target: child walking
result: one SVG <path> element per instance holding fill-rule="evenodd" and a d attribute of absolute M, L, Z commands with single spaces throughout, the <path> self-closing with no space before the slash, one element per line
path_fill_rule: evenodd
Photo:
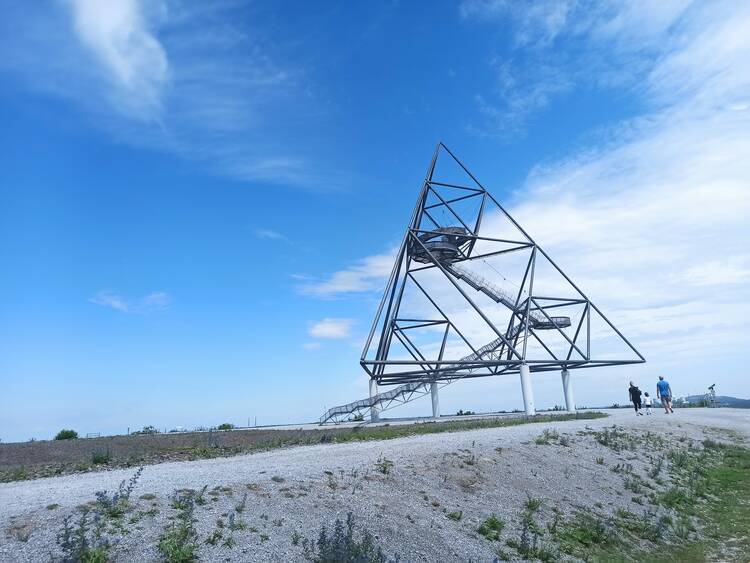
<path fill-rule="evenodd" d="M 651 415 L 652 413 L 651 408 L 652 404 L 652 400 L 648 392 L 644 392 L 644 405 L 646 408 L 646 415 Z"/>

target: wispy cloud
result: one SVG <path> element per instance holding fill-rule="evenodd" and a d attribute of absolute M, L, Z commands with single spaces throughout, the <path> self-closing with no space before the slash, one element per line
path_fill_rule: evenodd
<path fill-rule="evenodd" d="M 485 136 L 507 137 L 522 134 L 534 114 L 548 107 L 555 98 L 571 92 L 577 87 L 609 89 L 634 88 L 658 61 L 658 55 L 674 38 L 673 31 L 682 21 L 691 5 L 690 0 L 676 0 L 661 2 L 644 2 L 636 1 L 616 3 L 568 0 L 537 0 L 525 3 L 509 2 L 505 0 L 465 0 L 458 10 L 465 21 L 503 27 L 505 34 L 512 36 L 511 49 L 502 55 L 488 55 L 489 67 L 496 77 L 494 93 L 475 96 L 475 104 L 482 119 L 470 121 L 469 130 Z"/>
<path fill-rule="evenodd" d="M 11 3 L 0 22 L 0 47 L 5 55 L 0 62 L 0 72 L 34 90 L 64 99 L 78 107 L 86 118 L 120 142 L 175 154 L 200 167 L 244 181 L 282 184 L 320 190 L 341 190 L 347 172 L 326 170 L 319 155 L 303 141 L 306 132 L 318 127 L 324 111 L 315 96 L 312 79 L 302 63 L 303 57 L 289 57 L 294 48 L 284 45 L 273 32 L 260 25 L 254 6 L 231 2 L 196 4 L 178 0 L 147 2 L 140 0 L 68 0 L 49 7 L 22 2 Z M 282 117 L 287 127 L 276 126 Z"/>
<path fill-rule="evenodd" d="M 312 324 L 308 330 L 309 335 L 315 338 L 330 339 L 344 339 L 349 337 L 355 320 L 347 318 L 326 318 Z"/>
<path fill-rule="evenodd" d="M 539 44 L 550 44 L 565 26 L 576 4 L 576 0 L 539 0 L 530 2 L 520 3 L 507 0 L 465 0 L 459 7 L 460 15 L 464 18 L 469 19 L 473 18 L 493 22 L 504 19 L 512 21 L 515 40 L 518 45 Z"/>
<path fill-rule="evenodd" d="M 142 5 L 136 0 L 112 0 L 104 3 L 96 0 L 70 0 L 69 4 L 73 15 L 75 33 L 80 41 L 94 56 L 101 66 L 110 84 L 113 104 L 127 115 L 143 119 L 158 119 L 161 113 L 163 98 L 169 78 L 169 66 L 165 49 L 149 28 L 166 15 L 166 6 L 160 1 L 149 3 L 149 14 L 145 13 Z"/>
<path fill-rule="evenodd" d="M 284 240 L 287 238 L 276 230 L 260 228 L 255 230 L 255 234 L 256 238 L 263 240 Z"/>
<path fill-rule="evenodd" d="M 116 310 L 128 314 L 146 314 L 166 310 L 170 304 L 171 298 L 166 292 L 153 292 L 139 298 L 127 298 L 116 292 L 111 290 L 101 290 L 89 299 L 91 303 Z"/>
<path fill-rule="evenodd" d="M 301 294 L 319 297 L 339 297 L 349 294 L 366 292 L 382 288 L 383 280 L 390 275 L 395 257 L 396 249 L 388 253 L 370 256 L 359 260 L 350 266 L 334 273 L 323 279 L 312 279 L 301 277 L 306 280 L 297 287 Z"/>

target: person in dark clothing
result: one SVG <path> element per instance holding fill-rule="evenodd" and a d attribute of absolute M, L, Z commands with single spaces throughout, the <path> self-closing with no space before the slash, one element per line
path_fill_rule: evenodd
<path fill-rule="evenodd" d="M 637 415 L 643 415 L 641 411 L 642 405 L 641 397 L 642 393 L 638 387 L 631 381 L 629 389 L 629 396 L 634 406 L 635 411 Z"/>

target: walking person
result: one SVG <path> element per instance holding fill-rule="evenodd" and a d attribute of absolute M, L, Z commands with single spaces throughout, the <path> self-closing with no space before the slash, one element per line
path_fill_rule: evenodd
<path fill-rule="evenodd" d="M 651 406 L 652 408 L 652 399 L 647 391 L 646 393 L 645 391 L 643 402 L 646 408 L 646 415 L 651 415 L 652 413 Z"/>
<path fill-rule="evenodd" d="M 630 383 L 629 392 L 630 399 L 633 403 L 636 415 L 644 415 L 640 411 L 642 407 L 641 398 L 642 393 L 638 387 L 631 381 Z"/>
<path fill-rule="evenodd" d="M 672 392 L 670 384 L 665 380 L 663 376 L 659 376 L 659 380 L 656 387 L 657 389 L 657 399 L 660 399 L 663 407 L 665 408 L 665 414 L 675 413 L 672 407 Z"/>

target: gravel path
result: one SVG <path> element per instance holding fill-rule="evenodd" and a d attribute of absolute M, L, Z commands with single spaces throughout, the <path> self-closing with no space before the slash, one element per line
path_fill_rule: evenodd
<path fill-rule="evenodd" d="M 632 509 L 630 492 L 623 491 L 621 477 L 607 468 L 626 461 L 645 473 L 643 457 L 632 451 L 616 453 L 600 445 L 582 431 L 616 425 L 639 431 L 651 431 L 680 439 L 750 439 L 750 411 L 736 409 L 685 409 L 668 416 L 656 409 L 652 417 L 636 417 L 628 410 L 608 411 L 610 418 L 539 424 L 426 435 L 382 441 L 306 446 L 220 459 L 168 463 L 145 467 L 133 495 L 136 506 L 129 516 L 129 533 L 122 536 L 112 553 L 117 561 L 158 561 L 155 543 L 175 512 L 168 501 L 174 490 L 207 488 L 207 504 L 195 508 L 201 559 L 239 561 L 302 560 L 302 545 L 293 543 L 293 535 L 314 539 L 321 525 L 352 512 L 359 526 L 371 530 L 388 554 L 398 553 L 405 561 L 492 561 L 496 546 L 475 534 L 478 525 L 493 512 L 508 522 L 506 534 L 514 534 L 527 493 L 543 499 L 542 517 L 556 506 L 567 512 L 577 505 L 603 504 L 614 510 L 621 505 Z M 39 561 L 56 552 L 55 536 L 65 515 L 93 499 L 95 490 L 115 490 L 122 480 L 130 478 L 135 470 L 117 470 L 0 484 L 0 561 Z M 225 538 L 231 534 L 216 521 L 226 522 L 231 512 L 247 526 L 231 533 L 236 546 L 206 545 L 204 540 L 217 529 Z M 571 446 L 534 444 L 534 439 L 546 429 L 554 429 L 571 438 Z M 388 474 L 376 470 L 379 459 L 394 462 Z M 449 512 L 462 512 L 460 522 L 446 517 Z M 146 493 L 156 498 L 139 499 Z"/>

